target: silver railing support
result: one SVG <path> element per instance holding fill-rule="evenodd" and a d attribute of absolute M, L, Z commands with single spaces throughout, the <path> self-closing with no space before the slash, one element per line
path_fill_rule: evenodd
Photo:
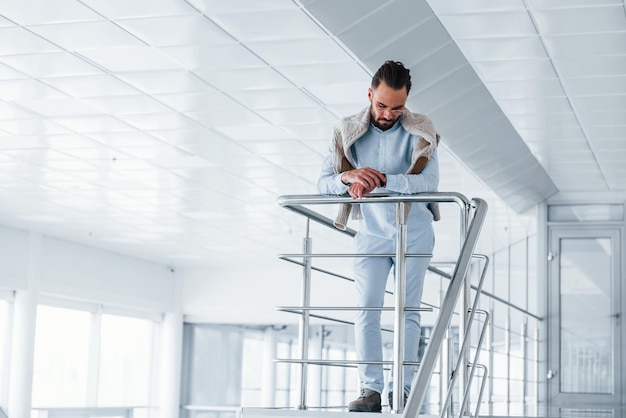
<path fill-rule="evenodd" d="M 407 211 L 406 203 L 402 202 L 397 205 L 396 263 L 395 268 L 395 285 L 394 298 L 395 302 L 394 341 L 394 365 L 393 398 L 394 412 L 401 412 L 404 408 L 404 368 L 405 324 L 406 314 L 405 310 L 406 306 L 406 260 L 407 238 L 407 223 L 406 219 Z"/>
<path fill-rule="evenodd" d="M 459 343 L 467 341 L 468 345 L 471 335 L 470 331 L 471 321 L 470 316 L 471 294 L 471 280 L 467 278 L 464 282 L 462 291 L 458 333 Z M 464 390 L 469 384 L 469 380 L 467 375 L 467 371 L 469 360 L 469 353 L 467 350 L 459 351 L 459 357 L 460 363 L 453 372 L 458 376 L 459 382 L 459 400 L 463 399 Z M 461 215 L 461 247 L 467 234 L 467 229 L 470 221 L 471 209 L 471 205 L 467 205 Z M 460 404 L 459 407 L 463 411 L 464 405 Z"/>
<path fill-rule="evenodd" d="M 425 354 L 412 383 L 412 390 L 408 398 L 403 417 L 417 418 L 427 390 L 430 379 L 435 367 L 438 353 L 441 348 L 442 342 L 452 317 L 458 297 L 463 290 L 466 276 L 487 210 L 487 203 L 481 199 L 474 199 L 476 206 L 474 216 L 470 225 L 451 279 L 449 286 L 429 343 L 426 348 Z"/>
<path fill-rule="evenodd" d="M 470 338 L 463 338 L 462 343 L 460 339 L 459 356 L 455 367 L 455 371 L 450 380 L 447 395 L 443 404 L 440 418 L 444 418 L 446 411 L 449 416 L 452 416 L 452 396 L 455 383 L 457 379 L 461 380 L 461 376 L 467 376 L 467 383 L 461 382 L 460 387 L 462 391 L 460 396 L 461 402 L 459 406 L 460 409 L 459 418 L 467 407 L 466 403 L 469 402 L 469 390 L 474 374 L 474 367 L 472 367 L 469 376 L 455 372 L 469 367 L 466 354 L 469 356 Z M 479 340 L 473 364 L 477 364 L 484 337 L 489 324 L 489 313 L 478 309 L 478 304 L 479 298 L 476 297 L 472 305 L 468 310 L 468 317 L 464 333 L 467 337 L 470 334 L 475 314 L 478 313 L 485 315 L 485 320 Z M 488 257 L 481 255 L 475 255 L 474 258 L 482 258 L 484 262 L 477 289 L 477 295 L 481 293 L 489 263 Z"/>
<path fill-rule="evenodd" d="M 483 395 L 487 380 L 488 380 L 488 368 L 485 366 L 481 364 L 477 364 L 475 368 L 479 368 L 483 370 L 483 374 L 476 407 L 474 415 L 474 417 L 478 418 L 480 415 L 479 416 L 480 409 L 482 402 Z"/>
<path fill-rule="evenodd" d="M 416 195 L 402 195 L 374 194 L 358 199 L 352 199 L 348 196 L 301 195 L 279 197 L 278 202 L 281 206 L 307 217 L 307 235 L 304 241 L 302 259 L 303 275 L 303 286 L 300 307 L 285 308 L 284 310 L 300 314 L 300 360 L 284 361 L 301 364 L 300 389 L 300 409 L 306 409 L 307 364 L 323 364 L 337 366 L 349 364 L 394 364 L 394 412 L 403 412 L 403 417 L 417 417 L 423 401 L 460 295 L 463 293 L 460 331 L 465 349 L 460 353 L 460 366 L 448 372 L 461 378 L 460 392 L 462 401 L 461 410 L 468 401 L 466 395 L 475 368 L 468 374 L 469 360 L 469 332 L 475 309 L 468 310 L 471 299 L 471 282 L 467 278 L 471 260 L 487 210 L 487 203 L 481 199 L 468 200 L 460 193 L 425 193 Z M 372 254 L 368 256 L 396 257 L 396 279 L 394 316 L 394 362 L 346 361 L 324 361 L 308 359 L 308 330 L 310 317 L 336 320 L 332 318 L 311 314 L 311 310 L 320 309 L 325 310 L 333 308 L 310 307 L 310 293 L 312 265 L 312 257 L 333 255 L 312 254 L 308 223 L 313 220 L 334 230 L 334 221 L 304 206 L 320 204 L 342 204 L 346 203 L 360 204 L 395 203 L 397 208 L 397 238 L 395 254 Z M 461 206 L 461 229 L 464 240 L 437 318 L 421 363 L 406 362 L 404 358 L 404 327 L 407 310 L 423 310 L 423 307 L 406 307 L 406 257 L 432 257 L 432 254 L 406 254 L 407 231 L 406 218 L 408 205 L 415 202 L 453 202 Z M 412 382 L 412 389 L 404 406 L 404 366 L 418 366 L 418 371 Z M 347 228 L 339 231 L 354 237 L 357 231 Z M 362 254 L 342 254 L 337 257 L 365 256 Z M 442 374 L 441 379 L 446 383 L 452 376 Z M 428 269 L 438 274 L 444 274 L 431 266 Z M 454 345 L 453 340 L 448 348 L 453 351 Z M 482 391 L 487 374 L 485 369 Z"/>
<path fill-rule="evenodd" d="M 309 311 L 304 311 L 300 317 L 299 326 L 299 348 L 301 359 L 308 359 L 309 334 L 310 316 Z M 301 293 L 301 306 L 310 306 L 311 278 L 311 267 L 312 261 L 310 257 L 303 257 L 303 275 Z M 298 409 L 304 410 L 307 409 L 306 395 L 307 391 L 308 371 L 308 364 L 303 362 L 300 366 L 299 397 L 299 402 Z M 306 231 L 306 236 L 303 240 L 303 253 L 309 256 L 312 252 L 312 242 L 310 236 L 310 222 L 307 218 Z"/>
<path fill-rule="evenodd" d="M 468 384 L 465 388 L 458 417 L 461 418 L 465 410 L 469 405 L 469 398 L 471 386 L 471 382 L 473 378 L 476 368 L 478 365 L 478 361 L 480 354 L 480 352 L 488 326 L 490 317 L 488 312 L 483 310 L 479 310 L 475 313 L 481 313 L 485 315 L 485 321 L 484 321 L 479 340 L 469 374 Z M 478 404 L 478 409 L 480 408 L 480 404 Z"/>

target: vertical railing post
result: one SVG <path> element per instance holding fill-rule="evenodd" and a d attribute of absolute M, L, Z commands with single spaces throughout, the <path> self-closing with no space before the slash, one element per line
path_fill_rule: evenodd
<path fill-rule="evenodd" d="M 494 370 L 494 335 L 495 331 L 494 320 L 489 323 L 489 329 L 487 345 L 489 354 L 488 361 L 488 366 L 489 370 Z M 488 378 L 489 382 L 488 403 L 490 411 L 493 409 L 494 395 L 494 382 L 493 373 L 491 373 Z M 490 302 L 489 313 L 491 318 L 494 318 L 495 308 L 493 298 Z"/>
<path fill-rule="evenodd" d="M 528 370 L 527 338 L 528 340 L 527 329 L 527 318 L 525 315 L 521 327 L 521 345 L 522 369 L 523 370 L 522 374 L 521 397 L 522 406 L 522 410 L 525 411 L 526 399 L 527 395 L 526 388 L 529 373 Z"/>
<path fill-rule="evenodd" d="M 540 381 L 539 377 L 540 367 L 540 350 L 539 339 L 540 335 L 538 326 L 534 330 L 534 351 L 535 373 L 534 380 L 535 378 L 534 393 L 534 402 L 535 408 L 534 412 L 536 413 L 538 411 L 539 397 L 539 387 Z"/>
<path fill-rule="evenodd" d="M 303 259 L 303 279 L 301 293 L 301 306 L 305 308 L 302 313 L 299 324 L 299 342 L 300 356 L 302 360 L 308 360 L 309 333 L 310 311 L 307 309 L 310 305 L 311 273 L 311 268 L 312 258 L 306 256 L 312 254 L 312 241 L 309 234 L 310 221 L 307 217 L 306 232 L 306 236 L 303 240 L 303 253 L 305 256 Z M 300 374 L 300 392 L 299 409 L 303 410 L 307 409 L 306 396 L 307 390 L 308 368 L 308 363 L 305 361 L 301 363 Z"/>
<path fill-rule="evenodd" d="M 460 348 L 465 338 L 470 338 L 471 333 L 465 333 L 469 319 L 470 307 L 472 306 L 471 297 L 471 284 L 470 273 L 468 273 L 464 279 L 461 300 L 461 311 L 459 316 L 458 343 Z M 469 349 L 464 352 L 459 354 L 463 356 L 459 369 L 453 372 L 458 373 L 459 389 L 459 401 L 463 400 L 466 386 L 469 384 L 468 373 L 469 360 L 470 356 Z M 460 246 L 461 248 L 467 237 L 467 230 L 470 219 L 471 206 L 467 205 L 461 212 L 461 240 Z M 459 405 L 460 411 L 465 409 L 465 405 Z M 472 270 L 469 268 L 468 272 Z"/>
<path fill-rule="evenodd" d="M 393 364 L 394 368 L 393 397 L 394 412 L 401 413 L 404 408 L 404 353 L 405 339 L 406 275 L 407 227 L 406 219 L 408 210 L 406 202 L 400 202 L 396 205 L 397 211 L 397 221 L 396 244 L 395 267 L 394 314 L 394 355 Z"/>
<path fill-rule="evenodd" d="M 510 365 L 511 361 L 511 325 L 510 310 L 511 309 L 507 308 L 507 313 L 505 325 L 505 341 L 506 363 L 506 376 L 508 376 L 506 386 L 506 413 L 508 414 L 510 410 L 511 398 L 511 386 L 510 373 L 511 369 Z"/>
<path fill-rule="evenodd" d="M 447 387 L 446 394 L 450 396 L 450 400 L 447 404 L 445 415 L 442 416 L 453 417 L 454 415 L 454 388 L 450 389 L 449 384 L 452 379 L 454 371 L 454 358 L 455 350 L 454 335 L 451 326 L 448 326 L 445 339 L 446 363 L 447 372 L 446 377 L 446 383 L 445 381 Z"/>
<path fill-rule="evenodd" d="M 448 327 L 440 352 L 440 358 L 439 362 L 440 368 L 440 390 L 439 405 L 442 411 L 445 406 L 443 400 L 447 397 L 448 384 L 451 373 L 451 360 L 449 348 L 450 335 L 450 328 Z M 442 306 L 445 295 L 445 291 L 440 288 L 440 295 L 439 306 Z"/>

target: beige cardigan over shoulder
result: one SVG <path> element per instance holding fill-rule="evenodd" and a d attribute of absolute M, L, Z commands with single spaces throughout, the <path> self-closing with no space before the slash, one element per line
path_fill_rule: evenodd
<path fill-rule="evenodd" d="M 351 146 L 368 131 L 370 122 L 370 110 L 369 106 L 357 114 L 344 118 L 334 129 L 333 169 L 336 174 L 356 168 L 356 164 L 351 153 Z M 421 137 L 413 151 L 411 167 L 406 174 L 420 174 L 439 142 L 439 137 L 434 128 L 432 121 L 426 116 L 405 110 L 400 119 L 403 128 L 409 133 Z M 345 230 L 349 216 L 355 204 L 341 204 L 339 212 L 334 224 L 338 229 Z M 433 219 L 437 222 L 440 218 L 438 203 L 434 202 L 427 205 L 433 214 Z M 360 212 L 358 208 L 353 213 L 353 218 L 360 218 Z"/>

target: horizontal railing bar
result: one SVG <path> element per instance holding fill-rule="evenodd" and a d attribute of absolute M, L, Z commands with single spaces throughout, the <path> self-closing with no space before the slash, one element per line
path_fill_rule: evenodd
<path fill-rule="evenodd" d="M 279 196 L 277 200 L 278 204 L 282 206 L 289 207 L 296 205 L 341 204 L 339 203 L 393 203 L 406 202 L 410 203 L 419 202 L 425 203 L 438 202 L 450 202 L 465 206 L 469 205 L 469 201 L 463 194 L 456 192 L 435 192 L 431 193 L 422 193 L 409 195 L 401 194 L 371 193 L 359 199 L 355 199 L 348 195 L 318 195 L 314 194 L 308 195 L 287 195 Z"/>
<path fill-rule="evenodd" d="M 355 325 L 354 322 L 339 319 L 331 317 L 311 313 L 308 315 L 312 318 L 327 320 L 333 322 L 345 324 L 350 325 Z M 280 309 L 276 309 L 279 311 L 296 314 L 297 315 L 302 315 L 305 313 L 299 310 Z M 381 328 L 381 331 L 389 332 L 393 332 L 393 330 L 388 328 Z"/>
<path fill-rule="evenodd" d="M 335 277 L 348 281 L 353 282 L 355 280 L 346 276 L 313 266 L 310 268 L 315 271 Z M 284 257 L 279 257 L 279 259 L 304 267 L 305 265 L 304 263 L 299 261 Z M 422 304 L 435 309 L 440 309 L 440 307 L 426 302 L 422 302 Z M 385 290 L 385 293 L 389 295 L 393 295 L 393 291 Z"/>
<path fill-rule="evenodd" d="M 305 360 L 301 359 L 275 359 L 274 362 L 289 363 L 306 364 L 329 365 L 356 365 L 367 364 L 388 365 L 392 365 L 394 361 L 384 361 L 352 360 L 331 360 L 309 359 Z M 418 366 L 421 364 L 418 362 L 404 362 L 403 364 L 407 366 Z"/>
<path fill-rule="evenodd" d="M 296 253 L 290 254 L 279 254 L 278 257 L 281 258 L 285 258 L 287 257 L 294 258 L 360 258 L 390 257 L 396 257 L 395 253 L 393 254 L 386 254 L 378 253 L 374 254 L 362 253 L 355 254 L 347 253 L 316 253 L 312 254 Z M 431 254 L 406 254 L 407 258 L 431 258 L 434 256 Z"/>
<path fill-rule="evenodd" d="M 540 321 L 545 319 L 522 308 L 499 297 L 487 291 L 481 289 L 480 294 L 487 296 L 526 315 L 530 316 Z M 439 275 L 448 279 L 451 279 L 451 275 L 435 267 L 430 266 L 429 270 Z M 474 254 L 473 257 L 476 258 L 487 258 L 487 255 L 478 254 Z M 478 290 L 477 286 L 471 285 L 471 290 Z"/>
<path fill-rule="evenodd" d="M 327 320 L 333 322 L 340 323 L 348 325 L 355 325 L 354 322 L 349 321 L 321 315 L 311 313 L 308 315 L 312 318 Z M 280 309 L 276 309 L 279 311 L 299 315 L 303 315 L 303 312 L 298 310 Z M 393 329 L 382 327 L 380 331 L 393 333 Z M 431 337 L 424 336 L 420 336 L 420 341 L 429 341 Z"/>
<path fill-rule="evenodd" d="M 396 308 L 392 307 L 352 307 L 320 306 L 311 307 L 293 306 L 280 306 L 276 309 L 281 310 L 308 311 L 316 311 L 314 310 L 323 311 L 392 311 Z M 434 310 L 431 308 L 413 307 L 405 307 L 405 311 L 418 312 L 431 312 Z"/>
<path fill-rule="evenodd" d="M 311 266 L 311 269 L 325 274 L 345 280 L 349 281 L 354 282 L 354 279 L 351 278 L 331 271 L 319 268 L 320 267 Z M 304 267 L 305 263 L 286 257 L 282 256 L 277 257 L 282 260 L 287 261 L 300 266 Z M 392 292 L 387 291 L 391 294 Z"/>
<path fill-rule="evenodd" d="M 353 237 L 357 234 L 356 230 L 347 227 L 343 230 L 336 228 L 333 220 L 301 205 L 316 204 L 359 203 L 387 203 L 410 202 L 451 202 L 456 203 L 463 208 L 468 207 L 469 203 L 468 199 L 460 193 L 452 192 L 439 192 L 437 193 L 422 193 L 417 195 L 385 194 L 380 194 L 372 193 L 360 199 L 354 199 L 348 195 L 337 196 L 319 195 L 291 195 L 279 196 L 277 200 L 278 204 L 294 212 L 302 215 L 318 223 L 328 227 L 336 231 Z"/>

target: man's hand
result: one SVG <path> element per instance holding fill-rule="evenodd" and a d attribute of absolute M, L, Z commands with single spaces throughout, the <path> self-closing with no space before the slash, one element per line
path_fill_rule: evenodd
<path fill-rule="evenodd" d="M 347 192 L 354 198 L 361 198 L 372 191 L 377 187 L 382 187 L 386 180 L 386 176 L 377 170 L 367 167 L 365 168 L 355 169 L 344 172 L 341 179 L 346 184 L 351 184 Z"/>
<path fill-rule="evenodd" d="M 343 173 L 341 179 L 344 184 L 353 184 L 358 183 L 371 190 L 377 187 L 382 187 L 382 186 L 386 179 L 385 175 L 377 170 L 369 167 L 361 168 L 347 171 Z"/>
<path fill-rule="evenodd" d="M 365 195 L 369 193 L 374 190 L 375 187 L 369 188 L 367 188 L 360 183 L 354 183 L 349 186 L 348 192 L 352 198 L 357 199 L 361 198 Z"/>

